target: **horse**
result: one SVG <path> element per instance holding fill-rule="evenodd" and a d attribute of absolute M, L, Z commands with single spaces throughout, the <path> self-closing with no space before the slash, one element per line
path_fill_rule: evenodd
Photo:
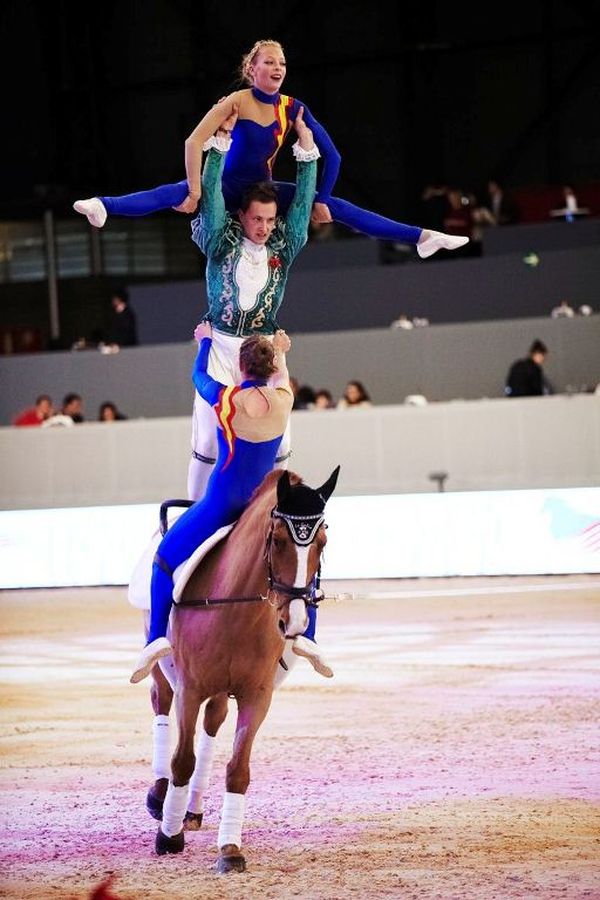
<path fill-rule="evenodd" d="M 217 872 L 245 871 L 246 863 L 240 849 L 245 799 L 250 780 L 250 759 L 254 739 L 270 707 L 276 677 L 288 638 L 302 634 L 308 624 L 306 605 L 314 602 L 322 552 L 326 543 L 324 508 L 336 485 L 339 472 L 338 466 L 320 488 L 311 489 L 295 473 L 273 471 L 264 478 L 230 535 L 211 550 L 191 576 L 172 615 L 173 662 L 176 673 L 174 692 L 178 725 L 178 741 L 171 763 L 171 779 L 158 778 L 148 793 L 147 806 L 154 818 L 163 819 L 156 835 L 155 850 L 160 855 L 182 852 L 185 846 L 184 829 L 195 830 L 202 824 L 202 796 L 208 781 L 215 736 L 226 717 L 229 697 L 237 702 L 237 720 L 233 750 L 226 772 L 226 786 L 218 837 Z M 158 665 L 153 670 L 152 701 L 155 713 L 169 714 L 172 690 Z M 197 761 L 193 744 L 198 714 L 206 700 Z"/>

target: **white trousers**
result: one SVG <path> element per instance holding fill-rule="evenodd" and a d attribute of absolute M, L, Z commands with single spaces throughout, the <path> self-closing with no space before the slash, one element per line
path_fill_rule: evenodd
<path fill-rule="evenodd" d="M 192 452 L 188 472 L 188 498 L 195 501 L 203 497 L 218 454 L 215 413 L 213 409 L 196 391 L 193 408 L 191 446 Z M 225 385 L 232 386 L 240 383 L 243 379 L 239 367 L 239 350 L 245 338 L 227 335 L 213 329 L 211 348 L 208 361 L 208 372 L 211 377 Z M 277 454 L 276 468 L 286 468 L 290 451 L 291 439 L 289 420 Z"/>

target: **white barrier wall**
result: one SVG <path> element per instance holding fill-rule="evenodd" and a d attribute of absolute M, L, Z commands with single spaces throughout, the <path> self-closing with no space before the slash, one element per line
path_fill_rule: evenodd
<path fill-rule="evenodd" d="M 310 484 L 320 484 L 335 465 L 342 464 L 337 496 L 429 492 L 437 488 L 429 477 L 434 472 L 447 472 L 446 491 L 465 491 L 600 486 L 600 396 L 578 395 L 536 398 L 466 401 L 432 404 L 424 408 L 387 406 L 349 411 L 298 412 L 292 415 L 293 451 L 291 466 Z M 67 429 L 0 428 L 0 509 L 97 506 L 156 502 L 167 497 L 184 497 L 189 453 L 190 419 L 179 418 L 82 425 Z"/>
<path fill-rule="evenodd" d="M 600 487 L 567 490 L 507 491 L 469 493 L 334 497 L 327 504 L 328 540 L 322 572 L 325 579 L 395 578 L 404 577 L 589 573 L 600 571 Z M 158 506 L 147 505 L 39 510 L 19 510 L 0 513 L 0 588 L 114 584 L 125 584 L 158 522 Z"/>

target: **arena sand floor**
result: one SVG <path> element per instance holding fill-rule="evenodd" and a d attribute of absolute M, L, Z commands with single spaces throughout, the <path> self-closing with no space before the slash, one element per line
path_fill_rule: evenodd
<path fill-rule="evenodd" d="M 255 745 L 245 827 L 246 874 L 221 876 L 214 873 L 216 831 L 234 719 L 233 704 L 219 740 L 204 829 L 188 835 L 184 854 L 158 858 L 153 851 L 156 824 L 143 808 L 150 779 L 150 712 L 147 682 L 132 687 L 127 680 L 141 643 L 140 613 L 127 605 L 124 588 L 2 592 L 0 596 L 2 644 L 1 771 L 2 842 L 0 896 L 10 898 L 87 898 L 107 875 L 115 875 L 109 892 L 118 898 L 324 898 L 562 898 L 600 898 L 599 719 L 600 576 L 562 578 L 433 580 L 328 585 L 363 596 L 322 606 L 319 636 L 336 670 L 333 681 L 322 680 L 301 660 L 277 695 Z"/>

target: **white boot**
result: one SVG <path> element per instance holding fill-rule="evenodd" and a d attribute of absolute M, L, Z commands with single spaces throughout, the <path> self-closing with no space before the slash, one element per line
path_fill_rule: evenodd
<path fill-rule="evenodd" d="M 107 211 L 104 205 L 99 198 L 95 197 L 90 199 L 76 201 L 73 205 L 74 210 L 79 213 L 86 216 L 90 224 L 100 229 L 105 224 L 107 217 Z"/>
<path fill-rule="evenodd" d="M 145 647 L 139 659 L 136 667 L 130 678 L 130 683 L 134 684 L 144 679 L 150 672 L 159 659 L 172 654 L 172 646 L 166 637 L 159 637 Z"/>
<path fill-rule="evenodd" d="M 298 636 L 293 639 L 292 646 L 293 652 L 299 656 L 306 658 L 317 672 L 324 677 L 329 678 L 333 677 L 333 671 L 320 653 L 317 644 L 313 641 L 303 636 Z"/>
<path fill-rule="evenodd" d="M 418 255 L 422 258 L 426 258 L 432 255 L 440 249 L 444 249 L 453 250 L 465 245 L 469 242 L 469 238 L 465 236 L 450 235 L 439 232 L 424 229 L 421 234 L 417 246 Z"/>

